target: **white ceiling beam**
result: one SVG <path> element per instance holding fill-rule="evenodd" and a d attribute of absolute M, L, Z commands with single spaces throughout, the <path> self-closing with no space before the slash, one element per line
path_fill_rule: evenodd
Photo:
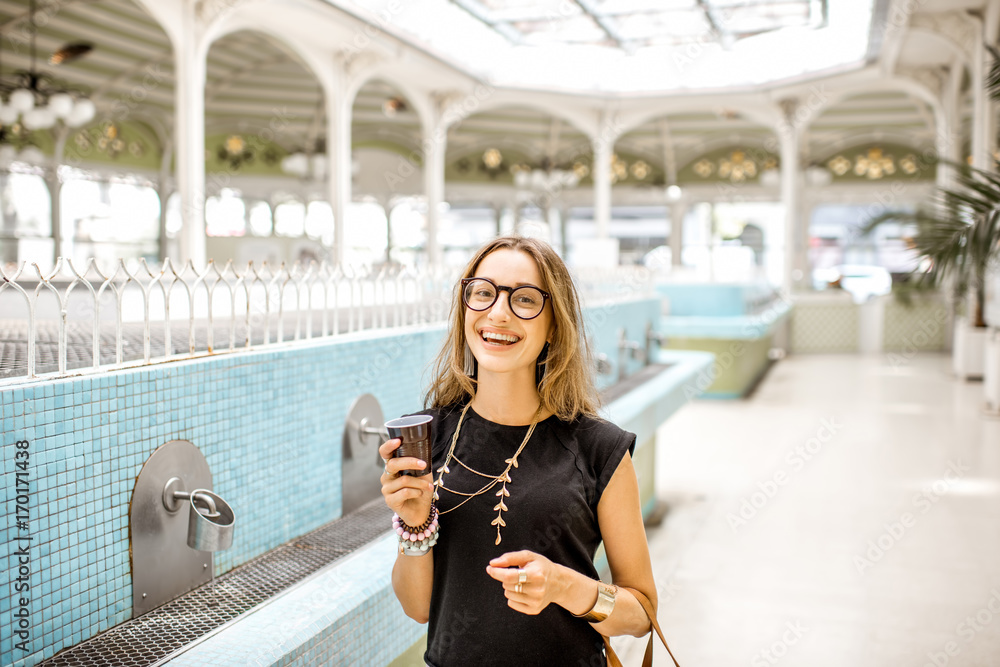
<path fill-rule="evenodd" d="M 92 97 L 102 97 L 109 91 L 124 83 L 136 75 L 145 75 L 150 67 L 156 67 L 165 63 L 172 63 L 174 56 L 170 53 L 162 53 L 155 58 L 138 62 L 122 71 L 119 75 L 110 79 L 106 79 L 104 84 L 99 87 L 94 89 L 92 93 Z"/>
<path fill-rule="evenodd" d="M 58 26 L 72 34 L 86 34 L 89 39 L 92 34 L 96 44 L 109 43 L 127 45 L 131 48 L 142 48 L 149 45 L 154 45 L 158 48 L 169 48 L 170 41 L 168 36 L 155 20 L 147 15 L 144 21 L 120 16 L 110 11 L 99 2 L 77 0 L 66 4 L 59 3 L 59 11 L 53 14 L 48 25 L 39 29 L 45 32 Z"/>
<path fill-rule="evenodd" d="M 261 59 L 247 64 L 242 67 L 227 74 L 222 82 L 210 82 L 212 86 L 206 86 L 205 103 L 206 107 L 221 93 L 233 87 L 240 79 L 252 76 L 263 67 L 282 62 L 287 58 L 283 53 L 276 58 L 274 54 L 265 54 L 268 56 Z"/>
<path fill-rule="evenodd" d="M 667 118 L 661 118 L 657 123 L 663 154 L 664 171 L 667 185 L 674 185 L 677 181 L 677 162 L 675 148 L 673 139 L 671 135 L 670 124 Z"/>
<path fill-rule="evenodd" d="M 913 10 L 908 8 L 914 7 L 908 0 L 891 0 L 891 5 L 886 16 L 894 17 L 893 22 L 875 27 L 883 30 L 879 61 L 879 68 L 884 76 L 894 76 L 903 44 L 906 38 L 908 24 Z M 900 18 L 905 19 L 903 25 L 898 24 Z"/>
<path fill-rule="evenodd" d="M 553 160 L 558 153 L 560 137 L 560 133 L 562 125 L 562 120 L 558 118 L 554 117 L 551 120 L 550 130 L 547 145 L 544 154 Z"/>

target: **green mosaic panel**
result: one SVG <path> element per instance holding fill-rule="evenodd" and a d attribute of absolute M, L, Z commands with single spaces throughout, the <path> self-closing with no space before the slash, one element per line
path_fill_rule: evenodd
<path fill-rule="evenodd" d="M 858 307 L 852 303 L 819 303 L 797 302 L 791 316 L 791 349 L 793 353 L 815 353 L 858 352 L 859 318 Z"/>
<path fill-rule="evenodd" d="M 948 325 L 948 308 L 942 301 L 928 300 L 916 301 L 909 307 L 893 299 L 885 304 L 883 339 L 883 350 L 888 351 L 941 351 L 945 349 L 945 332 Z"/>

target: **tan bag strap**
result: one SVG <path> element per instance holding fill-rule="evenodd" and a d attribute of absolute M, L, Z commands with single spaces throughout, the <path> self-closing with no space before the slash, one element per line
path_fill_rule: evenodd
<path fill-rule="evenodd" d="M 619 587 L 628 591 L 637 599 L 649 618 L 652 627 L 666 649 L 676 667 L 680 666 L 673 655 L 658 624 L 656 613 L 647 597 L 636 589 L 625 587 Z M 621 662 L 615 653 L 608 638 L 603 636 L 609 667 L 623 667 Z M 643 667 L 652 667 L 653 659 L 653 650 L 655 639 L 651 632 L 643 660 Z"/>

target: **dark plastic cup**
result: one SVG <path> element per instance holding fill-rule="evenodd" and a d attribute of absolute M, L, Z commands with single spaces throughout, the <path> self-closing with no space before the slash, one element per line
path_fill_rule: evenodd
<path fill-rule="evenodd" d="M 385 423 L 390 439 L 399 438 L 402 442 L 395 452 L 393 457 L 414 457 L 425 462 L 427 466 L 422 470 L 401 470 L 400 475 L 423 476 L 431 473 L 432 443 L 432 425 L 433 417 L 429 415 L 414 415 L 391 420 Z"/>

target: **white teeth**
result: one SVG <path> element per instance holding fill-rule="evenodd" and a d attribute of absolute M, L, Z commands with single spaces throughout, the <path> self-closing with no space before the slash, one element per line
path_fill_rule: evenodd
<path fill-rule="evenodd" d="M 519 338 L 515 336 L 496 333 L 492 332 L 484 331 L 481 334 L 484 340 L 493 340 L 511 343 L 517 342 Z"/>

